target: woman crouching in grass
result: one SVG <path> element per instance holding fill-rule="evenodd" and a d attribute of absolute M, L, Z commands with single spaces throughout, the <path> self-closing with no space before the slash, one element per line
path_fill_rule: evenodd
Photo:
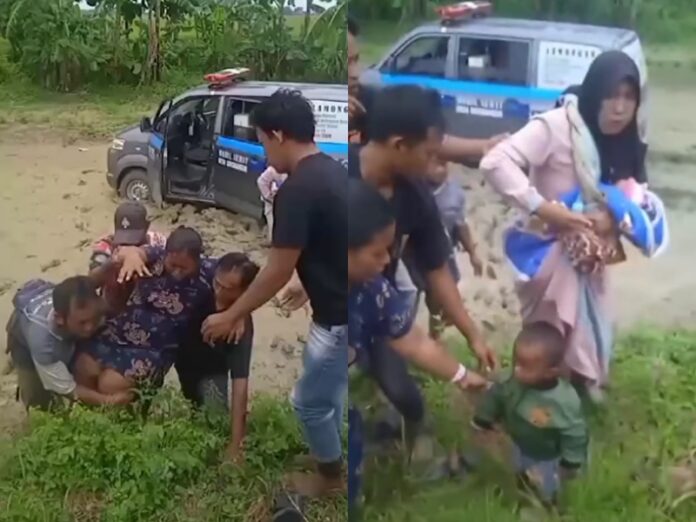
<path fill-rule="evenodd" d="M 362 181 L 351 179 L 348 186 L 349 221 L 348 240 L 348 268 L 349 290 L 348 327 L 350 358 L 351 363 L 367 354 L 376 341 L 381 338 L 386 338 L 395 350 L 418 367 L 434 376 L 451 382 L 462 389 L 483 388 L 488 383 L 482 376 L 468 370 L 444 349 L 413 324 L 410 304 L 381 274 L 390 260 L 389 251 L 394 241 L 395 231 L 395 221 L 390 204 L 373 188 Z M 349 504 L 351 513 L 356 506 L 359 490 L 362 443 L 360 432 L 361 417 L 357 409 L 352 406 L 349 413 Z"/>

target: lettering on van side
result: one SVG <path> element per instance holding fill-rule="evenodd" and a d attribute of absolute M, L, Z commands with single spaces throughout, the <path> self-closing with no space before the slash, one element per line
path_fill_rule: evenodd
<path fill-rule="evenodd" d="M 457 97 L 456 113 L 495 118 L 503 118 L 503 106 L 504 100 L 500 99 L 491 99 L 464 97 Z"/>
<path fill-rule="evenodd" d="M 506 118 L 523 119 L 527 119 L 532 116 L 545 112 L 553 107 L 553 102 L 532 100 L 530 101 L 524 101 L 510 98 L 506 99 L 498 98 L 476 98 L 468 96 L 459 97 L 457 99 L 455 111 L 459 114 L 478 116 L 501 119 Z"/>
<path fill-rule="evenodd" d="M 230 168 L 244 172 L 248 172 L 248 165 L 249 157 L 239 154 L 238 154 L 223 150 L 219 150 L 218 157 L 218 164 Z"/>

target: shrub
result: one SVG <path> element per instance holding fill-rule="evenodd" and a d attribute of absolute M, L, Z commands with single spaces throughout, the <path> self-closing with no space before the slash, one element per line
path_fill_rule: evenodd
<path fill-rule="evenodd" d="M 0 464 L 0 521 L 25 522 L 81 522 L 184 521 L 249 521 L 248 512 L 260 505 L 267 509 L 268 501 L 291 457 L 305 451 L 299 427 L 289 403 L 270 397 L 259 396 L 253 401 L 245 450 L 246 463 L 242 469 L 218 465 L 229 431 L 229 418 L 216 412 L 193 413 L 184 399 L 175 391 L 166 389 L 155 396 L 146 420 L 125 411 L 104 411 L 78 406 L 58 414 L 32 412 L 30 433 L 17 439 Z M 335 513 L 344 508 L 340 503 L 318 507 Z M 332 514 L 331 520 L 340 520 Z"/>

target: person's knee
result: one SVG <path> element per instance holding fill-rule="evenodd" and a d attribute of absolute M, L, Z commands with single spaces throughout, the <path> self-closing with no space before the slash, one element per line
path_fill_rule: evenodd
<path fill-rule="evenodd" d="M 126 377 L 111 369 L 106 369 L 99 374 L 98 383 L 98 391 L 103 394 L 110 395 L 131 390 L 133 387 L 133 383 Z"/>
<path fill-rule="evenodd" d="M 73 375 L 77 383 L 95 389 L 101 372 L 101 365 L 91 356 L 85 353 L 79 353 L 75 360 L 75 363 L 73 369 Z"/>
<path fill-rule="evenodd" d="M 291 403 L 298 417 L 306 424 L 320 424 L 327 421 L 332 421 L 333 417 L 336 413 L 336 408 L 331 404 L 316 397 L 307 396 L 302 394 L 301 390 L 296 387 L 291 394 Z"/>

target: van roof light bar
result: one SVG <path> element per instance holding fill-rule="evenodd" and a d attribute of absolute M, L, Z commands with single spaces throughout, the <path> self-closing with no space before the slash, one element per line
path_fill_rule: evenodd
<path fill-rule="evenodd" d="M 473 19 L 485 17 L 491 15 L 493 11 L 493 6 L 492 2 L 486 1 L 469 1 L 438 7 L 436 9 L 441 25 L 455 25 L 466 22 Z"/>
<path fill-rule="evenodd" d="M 214 73 L 206 74 L 203 78 L 211 90 L 227 87 L 246 80 L 249 78 L 251 71 L 249 68 L 228 68 Z"/>

